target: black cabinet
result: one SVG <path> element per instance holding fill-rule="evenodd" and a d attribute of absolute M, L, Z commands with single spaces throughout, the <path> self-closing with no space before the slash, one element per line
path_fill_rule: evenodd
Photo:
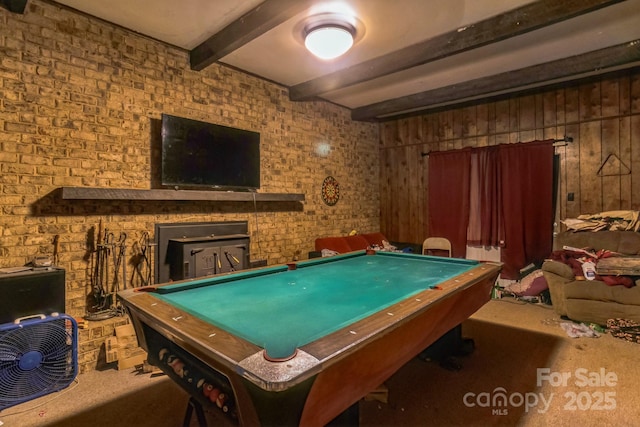
<path fill-rule="evenodd" d="M 41 314 L 48 315 L 55 312 L 60 313 L 65 313 L 65 269 L 53 267 L 47 267 L 12 273 L 0 273 L 0 324 L 12 322 L 18 318 Z"/>

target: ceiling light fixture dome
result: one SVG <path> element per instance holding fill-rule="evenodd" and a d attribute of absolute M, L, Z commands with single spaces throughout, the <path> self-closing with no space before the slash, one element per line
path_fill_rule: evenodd
<path fill-rule="evenodd" d="M 336 58 L 347 52 L 353 46 L 356 29 L 348 23 L 324 22 L 306 28 L 304 40 L 306 48 L 313 54 L 322 59 L 327 60 Z"/>

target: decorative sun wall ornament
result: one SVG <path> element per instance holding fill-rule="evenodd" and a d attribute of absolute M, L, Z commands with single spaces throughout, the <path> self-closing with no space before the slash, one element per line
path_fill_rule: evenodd
<path fill-rule="evenodd" d="M 331 176 L 327 176 L 324 180 L 322 186 L 322 199 L 324 203 L 330 206 L 334 205 L 338 202 L 340 195 L 339 189 L 339 185 L 336 179 Z"/>

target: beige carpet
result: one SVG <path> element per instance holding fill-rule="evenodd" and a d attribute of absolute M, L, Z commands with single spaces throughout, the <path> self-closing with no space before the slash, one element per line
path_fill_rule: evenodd
<path fill-rule="evenodd" d="M 561 319 L 547 307 L 502 300 L 490 302 L 463 325 L 464 335 L 475 339 L 476 349 L 473 354 L 459 359 L 463 366 L 460 371 L 450 371 L 433 364 L 414 359 L 387 381 L 389 391 L 388 404 L 366 400 L 360 403 L 361 426 L 494 426 L 635 426 L 640 425 L 640 346 L 605 335 L 598 338 L 569 338 L 560 326 Z M 134 370 L 126 371 L 108 370 L 79 375 L 77 384 L 66 389 L 0 412 L 0 425 L 25 427 L 32 426 L 98 427 L 133 426 L 181 426 L 189 396 L 166 377 L 151 378 L 149 374 L 140 374 Z M 207 414 L 209 426 L 229 424 L 215 411 Z M 195 418 L 190 425 L 197 426 Z M 538 377 L 544 378 L 539 386 Z"/>
<path fill-rule="evenodd" d="M 476 349 L 473 354 L 462 359 L 463 369 L 455 372 L 440 369 L 434 364 L 425 365 L 416 360 L 412 361 L 389 380 L 387 384 L 392 392 L 388 406 L 363 401 L 362 420 L 364 425 L 377 426 L 395 425 L 508 426 L 597 426 L 608 425 L 625 426 L 640 425 L 640 396 L 637 385 L 640 378 L 640 346 L 605 335 L 598 338 L 569 338 L 560 326 L 561 319 L 546 307 L 530 305 L 519 305 L 503 301 L 491 301 L 463 325 L 464 334 L 475 339 Z M 507 397 L 507 405 L 500 405 L 500 392 Z M 538 385 L 538 376 L 545 379 Z"/>

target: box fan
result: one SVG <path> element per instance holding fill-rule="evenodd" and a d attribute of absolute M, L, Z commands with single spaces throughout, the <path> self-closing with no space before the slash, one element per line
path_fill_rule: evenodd
<path fill-rule="evenodd" d="M 73 318 L 63 314 L 54 313 L 50 315 L 39 315 L 20 318 L 11 323 L 0 324 L 0 410 L 25 402 L 67 387 L 77 376 L 77 323 Z"/>

